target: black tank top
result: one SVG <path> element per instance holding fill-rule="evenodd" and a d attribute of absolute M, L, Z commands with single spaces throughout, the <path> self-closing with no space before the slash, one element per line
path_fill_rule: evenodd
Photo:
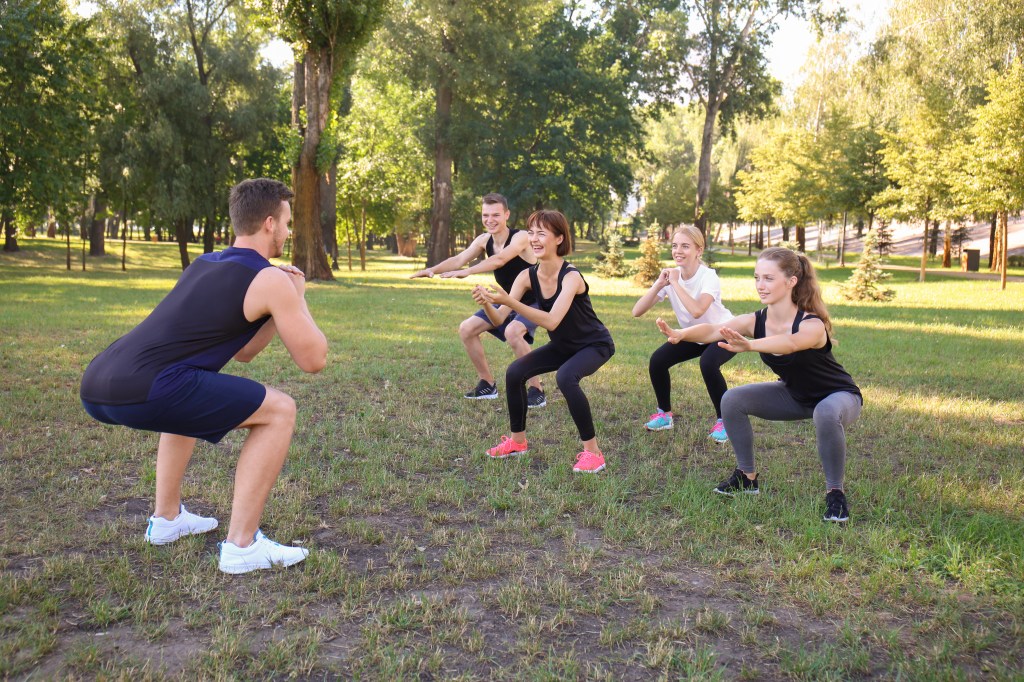
<path fill-rule="evenodd" d="M 251 340 L 269 316 L 250 322 L 244 318 L 243 302 L 251 282 L 261 270 L 273 265 L 255 250 L 231 247 L 222 252 L 201 255 L 183 273 L 175 286 L 146 319 L 127 334 L 114 342 L 91 362 L 84 375 L 80 392 L 81 399 L 97 404 L 116 405 L 140 403 L 172 392 L 178 387 L 176 370 L 183 367 L 218 371 Z"/>
<path fill-rule="evenodd" d="M 549 337 L 552 344 L 569 352 L 575 352 L 587 346 L 600 345 L 609 346 L 614 353 L 614 344 L 610 333 L 594 312 L 589 296 L 589 284 L 585 283 L 585 293 L 575 295 L 569 309 L 560 323 L 554 330 L 549 330 Z M 549 313 L 562 290 L 564 276 L 570 272 L 579 272 L 576 268 L 564 260 L 558 275 L 556 292 L 551 298 L 545 299 L 542 293 L 537 272 L 539 265 L 531 266 L 528 270 L 532 288 L 540 309 Z"/>
<path fill-rule="evenodd" d="M 804 405 L 811 407 L 835 392 L 849 392 L 858 396 L 863 404 L 863 396 L 851 376 L 835 359 L 831 352 L 832 346 L 830 338 L 823 347 L 818 349 L 811 348 L 784 355 L 775 355 L 767 353 L 759 353 L 761 358 L 783 382 L 795 400 Z M 755 312 L 754 339 L 765 338 L 767 309 Z M 792 333 L 797 333 L 801 322 L 806 319 L 820 319 L 817 315 L 798 311 L 792 325 Z"/>
<path fill-rule="evenodd" d="M 513 284 L 518 275 L 524 270 L 532 266 L 518 254 L 515 257 L 493 272 L 497 282 L 506 292 L 510 292 Z M 516 229 L 510 229 L 508 239 L 500 249 L 495 246 L 493 234 L 488 240 L 485 246 L 486 256 L 491 256 L 509 245 L 514 235 L 522 230 Z M 532 305 L 535 301 L 534 293 L 527 291 L 521 300 L 525 305 Z"/>

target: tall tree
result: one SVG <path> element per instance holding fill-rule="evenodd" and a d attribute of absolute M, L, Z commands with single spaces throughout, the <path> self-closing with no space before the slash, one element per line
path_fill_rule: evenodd
<path fill-rule="evenodd" d="M 98 110 L 93 94 L 100 53 L 88 20 L 72 16 L 61 1 L 55 0 L 8 0 L 0 3 L 0 92 L 4 93 L 0 111 L 0 229 L 4 233 L 4 251 L 18 251 L 15 217 L 20 215 L 40 221 L 51 205 L 66 225 L 92 170 L 96 142 L 91 134 Z"/>
<path fill-rule="evenodd" d="M 687 0 L 681 4 L 690 17 L 690 25 L 693 31 L 690 52 L 682 68 L 687 78 L 686 94 L 703 115 L 695 204 L 695 223 L 703 231 L 706 225 L 705 205 L 710 194 L 712 178 L 711 157 L 717 126 L 727 131 L 740 116 L 763 117 L 771 111 L 774 99 L 780 94 L 780 84 L 768 74 L 765 52 L 780 21 L 787 16 L 812 17 L 819 23 L 836 21 L 841 17 L 826 15 L 822 10 L 822 0 Z"/>
<path fill-rule="evenodd" d="M 303 270 L 308 278 L 329 280 L 333 278 L 325 252 L 321 220 L 321 174 L 327 172 L 337 156 L 336 132 L 328 127 L 330 120 L 340 125 L 336 112 L 359 50 L 367 43 L 384 17 L 389 0 L 265 0 L 263 4 L 269 16 L 280 17 L 280 30 L 284 38 L 292 43 L 296 53 L 293 89 L 293 125 L 300 139 L 299 151 L 292 168 L 292 183 L 295 194 L 293 221 L 293 264 Z"/>

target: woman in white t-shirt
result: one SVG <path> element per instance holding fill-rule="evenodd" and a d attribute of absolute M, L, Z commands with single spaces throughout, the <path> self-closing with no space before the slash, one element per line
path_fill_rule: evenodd
<path fill-rule="evenodd" d="M 722 303 L 720 282 L 716 273 L 701 261 L 705 243 L 703 235 L 695 226 L 683 225 L 674 230 L 671 247 L 672 255 L 677 267 L 663 270 L 653 285 L 635 304 L 632 313 L 634 317 L 641 317 L 658 302 L 669 298 L 681 328 L 704 323 L 718 325 L 734 316 Z M 721 400 L 728 387 L 719 368 L 734 357 L 735 353 L 721 348 L 716 343 L 706 344 L 681 342 L 676 344 L 666 343 L 654 352 L 650 358 L 649 371 L 657 402 L 657 411 L 651 415 L 645 426 L 650 431 L 673 429 L 673 414 L 671 408 L 671 382 L 669 370 L 674 365 L 698 357 L 705 385 L 715 409 L 717 419 L 709 435 L 716 442 L 725 443 L 728 439 L 722 420 Z"/>

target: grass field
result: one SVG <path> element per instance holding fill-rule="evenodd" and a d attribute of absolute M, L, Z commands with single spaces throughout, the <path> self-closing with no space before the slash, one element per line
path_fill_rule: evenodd
<path fill-rule="evenodd" d="M 368 272 L 340 271 L 336 282 L 308 286 L 309 305 L 331 343 L 328 369 L 313 377 L 297 370 L 277 341 L 252 363 L 225 368 L 288 391 L 299 404 L 299 422 L 289 459 L 269 503 L 262 528 L 273 538 L 311 547 L 309 560 L 295 568 L 231 577 L 216 570 L 217 532 L 157 549 L 141 541 L 152 503 L 156 436 L 91 422 L 77 401 L 79 379 L 88 360 L 149 313 L 179 275 L 173 244 L 129 244 L 129 272 L 120 272 L 119 252 L 66 272 L 60 242 L 26 239 L 21 254 L 0 254 L 0 679 L 325 678 L 393 679 L 789 679 L 1024 680 L 1024 285 L 935 277 L 918 285 L 915 273 L 895 273 L 893 303 L 854 305 L 839 301 L 838 285 L 849 273 L 833 267 L 821 274 L 839 342 L 835 354 L 862 387 L 867 405 L 849 435 L 847 486 L 852 518 L 847 528 L 821 522 L 823 482 L 811 423 L 754 423 L 763 494 L 756 499 L 722 499 L 710 491 L 735 466 L 731 450 L 705 438 L 714 414 L 693 362 L 673 371 L 676 430 L 647 434 L 641 424 L 654 407 L 646 360 L 661 340 L 650 315 L 635 321 L 628 312 L 641 291 L 625 280 L 603 280 L 585 269 L 596 310 L 611 330 L 619 350 L 611 362 L 585 383 L 609 469 L 595 477 L 571 474 L 578 443 L 564 402 L 548 380 L 549 406 L 529 413 L 530 455 L 493 463 L 483 454 L 508 427 L 504 400 L 469 402 L 459 396 L 476 381 L 454 330 L 473 309 L 470 280 L 407 280 L 423 262 L 373 253 Z M 234 433 L 216 446 L 200 444 L 183 488 L 189 507 L 227 522 L 233 469 L 243 437 Z M 737 314 L 756 309 L 751 259 L 721 255 L 725 303 Z M 731 385 L 773 378 L 754 355 L 736 358 L 724 370 Z M 511 355 L 489 339 L 484 345 L 499 377 Z M 573 261 L 592 263 L 592 245 Z"/>

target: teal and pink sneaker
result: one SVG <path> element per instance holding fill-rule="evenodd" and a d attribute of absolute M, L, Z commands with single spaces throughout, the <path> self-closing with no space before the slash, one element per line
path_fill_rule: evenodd
<path fill-rule="evenodd" d="M 726 443 L 728 440 L 728 436 L 722 419 L 718 419 L 715 424 L 709 435 L 710 438 L 717 443 L 722 444 Z"/>
<path fill-rule="evenodd" d="M 502 436 L 500 443 L 494 447 L 487 450 L 487 455 L 493 459 L 502 459 L 511 456 L 523 454 L 529 451 L 527 442 L 519 443 L 506 436 Z"/>
<path fill-rule="evenodd" d="M 590 473 L 596 473 L 605 469 L 605 461 L 602 454 L 584 450 L 578 454 L 576 462 L 573 468 L 573 472 Z"/>
<path fill-rule="evenodd" d="M 672 411 L 666 412 L 660 410 L 651 415 L 648 422 L 645 424 L 645 428 L 650 431 L 669 430 L 673 428 L 673 415 Z"/>

